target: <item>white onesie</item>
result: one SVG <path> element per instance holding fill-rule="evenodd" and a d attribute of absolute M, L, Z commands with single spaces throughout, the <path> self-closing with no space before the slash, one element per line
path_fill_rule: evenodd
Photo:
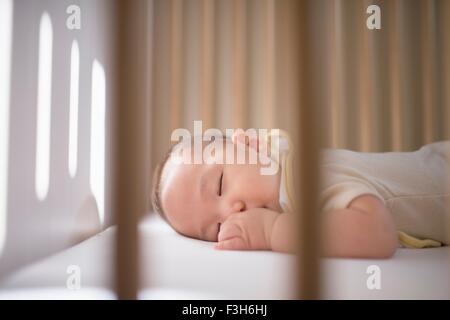
<path fill-rule="evenodd" d="M 442 141 L 425 145 L 418 150 L 411 152 L 392 152 L 376 153 L 358 152 L 341 149 L 322 149 L 322 185 L 320 197 L 321 210 L 326 211 L 332 209 L 347 207 L 354 198 L 363 194 L 370 194 L 376 196 L 385 204 L 392 214 L 398 230 L 420 239 L 432 239 L 449 245 L 450 206 L 450 193 L 449 189 L 450 173 L 450 141 Z"/>
<path fill-rule="evenodd" d="M 426 145 L 413 152 L 384 152 L 380 153 L 358 152 L 342 149 L 322 149 L 320 166 L 321 180 L 319 198 L 319 206 L 321 213 L 329 210 L 346 208 L 355 197 L 365 194 L 374 195 L 384 203 L 392 214 L 398 231 L 401 244 L 412 247 L 434 246 L 442 244 L 450 244 L 450 141 L 442 141 Z M 292 173 L 286 174 L 285 162 L 281 161 L 282 182 L 280 186 L 280 203 L 283 208 L 293 208 L 285 191 L 290 188 L 283 177 L 291 177 Z M 419 239 L 431 239 L 422 242 Z"/>

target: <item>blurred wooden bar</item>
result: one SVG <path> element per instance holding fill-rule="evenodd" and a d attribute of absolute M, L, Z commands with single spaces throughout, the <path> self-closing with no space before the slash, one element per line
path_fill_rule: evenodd
<path fill-rule="evenodd" d="M 323 121 L 319 121 L 328 99 L 327 90 L 329 80 L 327 70 L 327 54 L 329 50 L 327 39 L 327 20 L 320 17 L 331 15 L 331 4 L 324 1 L 303 0 L 299 5 L 300 51 L 300 99 L 298 119 L 298 130 L 294 138 L 295 164 L 300 164 L 295 180 L 296 186 L 296 201 L 300 216 L 298 227 L 298 299 L 320 299 L 320 225 L 317 198 L 319 187 L 319 153 L 326 128 Z"/>
<path fill-rule="evenodd" d="M 114 115 L 115 125 L 115 149 L 113 204 L 114 216 L 118 225 L 116 249 L 116 290 L 118 299 L 136 299 L 139 288 L 139 251 L 137 225 L 139 218 L 147 209 L 147 198 L 148 185 L 147 172 L 148 157 L 149 121 L 148 90 L 149 86 L 148 77 L 148 48 L 147 44 L 149 40 L 148 29 L 148 0 L 136 0 L 132 1 L 118 0 L 117 5 L 118 20 L 117 31 L 117 56 L 118 60 L 117 69 L 118 85 L 117 89 L 118 99 L 118 107 Z"/>

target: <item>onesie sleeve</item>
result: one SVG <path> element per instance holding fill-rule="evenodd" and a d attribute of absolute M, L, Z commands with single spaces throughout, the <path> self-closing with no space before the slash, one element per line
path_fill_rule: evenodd
<path fill-rule="evenodd" d="M 321 167 L 321 187 L 319 195 L 319 205 L 321 212 L 326 212 L 330 210 L 347 208 L 351 201 L 360 195 L 369 194 L 379 198 L 385 205 L 386 203 L 383 197 L 371 183 L 364 177 L 360 175 L 358 171 L 343 165 L 326 165 Z"/>

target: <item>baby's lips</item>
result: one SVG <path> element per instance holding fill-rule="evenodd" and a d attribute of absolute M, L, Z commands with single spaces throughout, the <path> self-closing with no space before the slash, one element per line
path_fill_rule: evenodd
<path fill-rule="evenodd" d="M 218 235 L 218 240 L 219 242 L 223 241 L 236 237 L 240 236 L 240 230 L 236 225 L 232 224 L 224 224 L 226 223 L 222 224 L 221 229 Z"/>

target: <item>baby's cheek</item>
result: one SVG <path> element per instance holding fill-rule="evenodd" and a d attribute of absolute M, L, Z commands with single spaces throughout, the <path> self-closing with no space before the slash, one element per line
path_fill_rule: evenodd
<path fill-rule="evenodd" d="M 256 176 L 254 179 L 256 180 L 254 186 L 258 186 L 256 188 L 254 187 L 255 191 L 259 193 L 261 197 L 265 199 L 266 200 L 271 199 L 276 195 L 278 188 L 279 190 L 279 185 L 277 182 L 276 176 L 270 175 L 263 175 L 258 172 L 257 174 L 256 172 Z"/>

